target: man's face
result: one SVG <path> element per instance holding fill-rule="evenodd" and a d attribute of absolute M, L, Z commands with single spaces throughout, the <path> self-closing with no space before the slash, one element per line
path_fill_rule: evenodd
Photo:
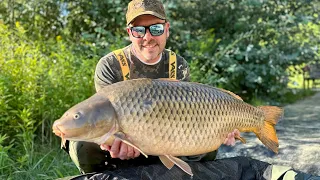
<path fill-rule="evenodd" d="M 158 36 L 153 36 L 151 35 L 149 30 L 146 30 L 146 35 L 145 33 L 144 37 L 140 38 L 133 37 L 130 28 L 127 29 L 128 34 L 139 59 L 145 62 L 150 63 L 156 62 L 160 57 L 160 55 L 164 49 L 166 44 L 166 40 L 169 35 L 169 30 L 170 24 L 165 22 L 165 20 L 163 20 L 151 15 L 142 15 L 138 17 L 131 23 L 131 26 L 149 26 L 155 24 L 161 24 L 165 23 L 164 25 L 164 32 L 162 35 Z"/>

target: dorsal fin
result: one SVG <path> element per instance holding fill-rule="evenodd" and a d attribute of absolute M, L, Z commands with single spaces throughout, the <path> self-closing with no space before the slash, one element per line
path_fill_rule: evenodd
<path fill-rule="evenodd" d="M 243 101 L 243 99 L 239 96 L 232 92 L 221 88 L 217 88 L 220 90 L 227 93 L 235 98 L 240 100 Z"/>
<path fill-rule="evenodd" d="M 158 80 L 163 80 L 176 82 L 180 82 L 180 80 L 168 78 L 158 78 Z"/>
<path fill-rule="evenodd" d="M 232 92 L 221 88 L 212 87 L 212 86 L 196 82 L 190 82 L 188 83 L 198 84 L 204 86 L 210 87 L 211 88 L 215 88 L 220 90 L 226 93 L 239 100 L 243 101 L 243 99 L 239 96 Z M 163 80 L 176 82 L 180 82 L 180 80 L 173 79 L 167 78 L 158 78 L 158 80 Z"/>

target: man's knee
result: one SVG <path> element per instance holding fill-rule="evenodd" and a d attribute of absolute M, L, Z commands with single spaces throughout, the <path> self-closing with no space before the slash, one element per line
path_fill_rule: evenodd
<path fill-rule="evenodd" d="M 69 154 L 72 160 L 78 168 L 80 171 L 82 173 L 99 172 L 104 170 L 105 165 L 107 152 L 100 149 L 100 146 L 94 143 L 85 142 L 79 141 L 70 141 L 69 146 Z"/>

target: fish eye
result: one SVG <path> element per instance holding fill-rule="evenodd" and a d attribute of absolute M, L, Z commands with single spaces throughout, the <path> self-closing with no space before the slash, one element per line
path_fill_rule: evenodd
<path fill-rule="evenodd" d="M 78 113 L 77 112 L 74 116 L 74 119 L 79 119 L 80 118 L 80 114 Z"/>

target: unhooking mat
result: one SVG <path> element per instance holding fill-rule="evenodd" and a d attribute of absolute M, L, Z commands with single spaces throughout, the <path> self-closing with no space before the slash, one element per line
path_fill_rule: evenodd
<path fill-rule="evenodd" d="M 105 171 L 101 173 L 94 173 L 64 178 L 62 179 L 83 180 L 122 180 L 126 179 L 135 180 L 183 180 L 187 179 L 194 180 L 223 180 L 221 179 L 230 180 L 259 180 L 280 179 L 289 180 L 293 179 L 302 180 L 320 180 L 320 176 L 315 176 L 308 174 L 291 170 L 288 167 L 274 166 L 268 163 L 245 157 L 236 157 L 232 158 L 220 159 L 219 160 L 203 162 L 188 162 L 188 163 L 192 169 L 194 176 L 192 177 L 176 166 L 169 170 L 162 164 L 157 164 L 119 169 L 114 171 Z"/>

